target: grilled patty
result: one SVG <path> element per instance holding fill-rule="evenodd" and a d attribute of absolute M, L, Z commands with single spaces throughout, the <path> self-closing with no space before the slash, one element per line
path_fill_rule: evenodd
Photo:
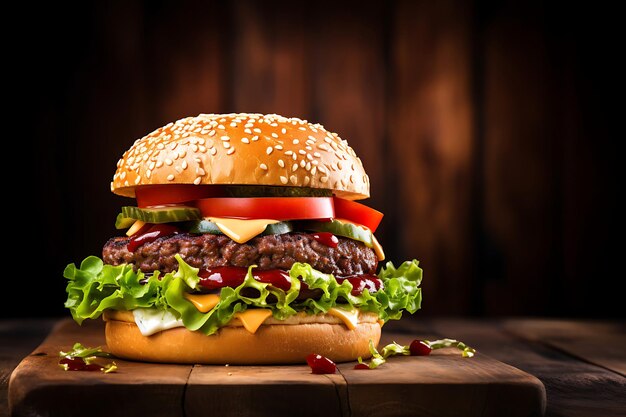
<path fill-rule="evenodd" d="M 200 269 L 224 266 L 248 267 L 255 264 L 261 269 L 289 269 L 296 262 L 309 263 L 314 269 L 339 276 L 376 273 L 377 258 L 373 250 L 360 242 L 338 236 L 339 243 L 335 249 L 316 241 L 311 234 L 298 232 L 277 235 L 258 236 L 243 244 L 236 243 L 227 236 L 208 234 L 199 235 L 184 233 L 160 238 L 153 242 L 142 245 L 134 252 L 129 252 L 127 248 L 129 237 L 114 237 L 107 242 L 103 249 L 103 259 L 106 264 L 117 265 L 124 263 L 134 264 L 135 268 L 147 273 L 158 270 L 164 273 L 176 270 L 179 266 L 173 255 L 178 254 L 189 264 Z"/>

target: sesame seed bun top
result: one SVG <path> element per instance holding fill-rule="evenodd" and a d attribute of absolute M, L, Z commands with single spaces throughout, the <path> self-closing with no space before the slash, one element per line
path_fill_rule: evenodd
<path fill-rule="evenodd" d="M 111 191 L 122 196 L 135 197 L 135 188 L 144 185 L 163 184 L 246 185 L 297 186 L 332 190 L 339 197 L 355 200 L 369 197 L 369 179 L 360 160 L 350 146 L 336 134 L 328 131 L 318 124 L 312 124 L 297 118 L 287 118 L 283 116 L 239 113 L 235 114 L 202 114 L 196 117 L 188 117 L 169 124 L 136 141 L 118 162 L 111 186 Z"/>

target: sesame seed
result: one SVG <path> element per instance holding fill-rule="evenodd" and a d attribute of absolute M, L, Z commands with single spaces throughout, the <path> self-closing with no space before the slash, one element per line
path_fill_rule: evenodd
<path fill-rule="evenodd" d="M 286 128 L 283 127 L 281 131 L 282 134 L 286 134 L 287 131 Z"/>
<path fill-rule="evenodd" d="M 156 163 L 156 167 L 159 168 L 163 165 L 163 161 L 162 160 L 158 160 Z M 123 174 L 125 174 L 124 172 Z"/>
<path fill-rule="evenodd" d="M 244 144 L 249 144 L 250 142 L 250 141 L 247 137 L 243 137 L 241 140 L 241 142 L 246 143 Z"/>
<path fill-rule="evenodd" d="M 280 176 L 280 180 L 282 184 L 287 184 L 288 180 L 285 176 Z"/>
<path fill-rule="evenodd" d="M 273 151 L 273 147 L 269 146 L 271 147 L 267 147 L 266 151 L 267 155 L 270 155 Z"/>
<path fill-rule="evenodd" d="M 170 181 L 174 180 L 174 175 L 172 174 L 170 174 L 167 176 L 167 180 Z"/>
<path fill-rule="evenodd" d="M 229 142 L 223 142 L 223 144 L 224 148 L 228 149 L 231 146 Z"/>
<path fill-rule="evenodd" d="M 170 146 L 171 150 L 174 150 L 176 148 L 177 144 L 177 142 L 172 142 Z"/>
<path fill-rule="evenodd" d="M 255 128 L 252 130 L 256 133 L 261 133 L 261 129 L 259 128 Z"/>
<path fill-rule="evenodd" d="M 149 169 L 147 170 L 146 171 L 146 177 L 149 179 L 151 175 L 151 170 Z"/>
<path fill-rule="evenodd" d="M 310 172 L 312 174 L 310 175 L 315 175 L 315 174 L 317 171 L 317 167 L 315 166 L 313 166 Z"/>
<path fill-rule="evenodd" d="M 256 141 L 260 138 L 259 137 L 255 135 L 255 136 L 252 137 L 252 141 Z"/>
<path fill-rule="evenodd" d="M 246 128 L 245 130 L 244 128 L 244 132 L 248 134 L 252 134 L 252 131 L 248 128 Z"/>
<path fill-rule="evenodd" d="M 326 183 L 327 182 L 329 178 L 326 176 L 324 176 L 320 178 L 320 180 L 322 183 Z"/>
<path fill-rule="evenodd" d="M 341 169 L 339 170 L 343 169 L 342 165 L 340 161 L 337 161 L 337 165 L 338 169 Z"/>
<path fill-rule="evenodd" d="M 297 139 L 293 139 L 292 143 L 295 145 L 299 144 L 299 140 Z"/>
<path fill-rule="evenodd" d="M 196 175 L 200 176 L 204 176 L 206 174 L 203 168 L 199 167 L 197 168 L 196 169 Z"/>
<path fill-rule="evenodd" d="M 263 170 L 268 170 L 268 168 L 266 164 L 262 163 L 258 166 Z"/>
<path fill-rule="evenodd" d="M 285 151 L 285 155 L 288 155 L 289 156 L 293 154 L 293 151 L 289 150 L 287 151 Z"/>
<path fill-rule="evenodd" d="M 183 138 L 191 136 L 190 135 L 190 133 L 188 132 L 184 132 L 182 136 Z"/>
<path fill-rule="evenodd" d="M 216 131 L 215 130 L 211 130 L 208 135 L 209 137 L 210 135 L 210 137 L 215 135 L 216 133 Z"/>
<path fill-rule="evenodd" d="M 275 138 L 278 138 L 278 134 L 274 133 L 271 133 L 271 136 Z"/>
<path fill-rule="evenodd" d="M 171 159 L 167 158 L 165 160 L 165 164 L 169 166 L 170 166 L 174 163 L 173 162 Z"/>
<path fill-rule="evenodd" d="M 226 152 L 228 156 L 229 155 L 230 155 L 234 153 L 235 152 L 235 148 L 231 148 Z"/>
<path fill-rule="evenodd" d="M 201 181 L 201 177 L 197 177 L 193 182 L 194 185 L 199 185 Z"/>
<path fill-rule="evenodd" d="M 188 166 L 187 161 L 183 160 L 182 164 L 181 165 L 182 169 L 185 170 Z"/>
<path fill-rule="evenodd" d="M 321 157 L 321 154 L 318 152 L 314 152 L 313 155 L 317 158 Z"/>
<path fill-rule="evenodd" d="M 211 155 L 216 155 L 217 151 L 218 150 L 214 147 L 210 148 L 210 151 Z"/>
<path fill-rule="evenodd" d="M 200 145 L 199 147 L 199 151 L 203 153 L 205 153 L 207 149 L 205 146 Z"/>
<path fill-rule="evenodd" d="M 311 163 L 309 162 L 307 162 L 305 168 L 308 171 L 310 171 L 311 167 Z"/>
<path fill-rule="evenodd" d="M 179 166 L 175 166 L 175 168 L 176 172 L 180 174 L 181 172 L 182 174 L 182 170 Z"/>
<path fill-rule="evenodd" d="M 310 135 L 309 134 L 308 139 L 314 142 L 316 141 L 316 138 L 314 136 Z"/>
<path fill-rule="evenodd" d="M 198 146 L 194 144 L 193 145 L 192 143 L 191 148 L 193 152 L 197 152 L 198 150 Z"/>
<path fill-rule="evenodd" d="M 310 180 L 310 177 L 309 176 L 305 176 L 304 179 L 304 184 L 305 186 L 309 184 Z"/>
<path fill-rule="evenodd" d="M 156 147 L 157 147 L 158 150 L 163 150 L 165 146 L 164 147 L 163 143 L 158 143 Z"/>
<path fill-rule="evenodd" d="M 201 158 L 197 157 L 194 158 L 195 162 L 200 163 L 202 162 Z"/>
<path fill-rule="evenodd" d="M 292 172 L 295 172 L 298 168 L 298 164 L 293 164 L 292 168 Z"/>
<path fill-rule="evenodd" d="M 291 175 L 290 178 L 290 180 L 294 186 L 295 185 L 297 184 L 297 177 L 295 175 Z"/>
<path fill-rule="evenodd" d="M 297 156 L 294 152 L 292 155 L 292 158 L 294 161 L 297 160 Z"/>
<path fill-rule="evenodd" d="M 354 184 L 354 182 L 353 175 L 350 175 L 349 178 L 350 182 Z"/>
<path fill-rule="evenodd" d="M 237 123 L 234 123 L 234 122 L 229 125 L 232 127 L 237 127 Z"/>
<path fill-rule="evenodd" d="M 326 137 L 324 139 L 325 142 L 330 144 L 331 142 L 332 144 L 332 140 L 330 138 Z"/>
<path fill-rule="evenodd" d="M 283 146 L 281 145 L 276 145 L 273 147 L 277 150 L 282 150 L 283 148 Z"/>
<path fill-rule="evenodd" d="M 301 150 L 298 151 L 298 153 L 302 155 L 306 155 L 306 151 L 305 151 L 301 149 Z"/>
<path fill-rule="evenodd" d="M 304 168 L 306 164 L 306 162 L 304 159 L 300 161 L 300 166 Z"/>
<path fill-rule="evenodd" d="M 217 129 L 225 130 L 225 126 L 221 124 L 220 123 L 217 127 L 219 128 Z"/>
<path fill-rule="evenodd" d="M 302 131 L 306 131 L 306 128 L 301 126 L 298 128 L 298 129 Z"/>
<path fill-rule="evenodd" d="M 282 168 L 286 167 L 285 166 L 285 164 L 283 160 L 281 159 L 278 160 L 278 165 Z"/>
<path fill-rule="evenodd" d="M 230 139 L 230 137 L 225 135 L 226 136 L 221 136 L 221 140 L 224 141 L 229 141 Z"/>
<path fill-rule="evenodd" d="M 310 146 L 305 146 L 305 149 L 311 151 L 312 151 L 312 147 Z"/>
<path fill-rule="evenodd" d="M 204 145 L 205 144 L 205 140 L 204 138 L 200 138 L 198 141 L 198 142 L 200 145 Z"/>
<path fill-rule="evenodd" d="M 180 150 L 178 154 L 180 158 L 184 158 L 186 155 L 186 151 L 184 150 Z"/>

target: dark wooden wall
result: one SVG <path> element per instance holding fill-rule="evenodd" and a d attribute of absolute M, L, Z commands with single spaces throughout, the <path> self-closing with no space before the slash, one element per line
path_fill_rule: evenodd
<path fill-rule="evenodd" d="M 612 130 L 609 100 L 622 76 L 614 68 L 614 28 L 602 19 L 611 12 L 555 3 L 491 1 L 490 2 L 442 1 L 346 2 L 338 1 L 304 2 L 249 1 L 189 2 L 158 1 L 57 4 L 21 11 L 24 21 L 15 40 L 14 76 L 5 80 L 5 90 L 18 94 L 23 121 L 17 148 L 33 146 L 32 169 L 37 176 L 36 193 L 18 180 L 15 192 L 26 205 L 24 245 L 42 242 L 38 249 L 17 251 L 18 259 L 33 262 L 36 273 L 22 272 L 35 282 L 34 307 L 7 311 L 11 315 L 63 314 L 64 286 L 61 272 L 66 263 L 100 252 L 101 245 L 114 233 L 113 222 L 120 205 L 129 202 L 108 192 L 117 159 L 137 138 L 179 117 L 211 112 L 264 112 L 291 115 L 319 122 L 347 139 L 362 159 L 371 179 L 372 197 L 367 203 L 387 214 L 378 234 L 391 261 L 419 258 L 425 270 L 423 314 L 521 315 L 624 315 L 617 284 L 625 274 L 617 268 L 620 214 L 616 201 L 623 188 L 618 180 L 615 140 L 624 133 Z"/>

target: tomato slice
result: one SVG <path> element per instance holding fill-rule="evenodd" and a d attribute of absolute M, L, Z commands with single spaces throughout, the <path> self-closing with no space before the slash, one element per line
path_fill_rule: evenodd
<path fill-rule="evenodd" d="M 335 210 L 336 218 L 341 219 L 345 219 L 368 227 L 373 233 L 378 227 L 383 217 L 383 213 L 359 203 L 352 201 L 336 197 L 333 197 L 333 201 Z"/>
<path fill-rule="evenodd" d="M 221 195 L 222 191 L 220 186 L 206 185 L 180 184 L 173 184 L 169 185 L 148 185 L 137 187 L 135 191 L 138 207 L 143 208 L 151 206 L 179 203 L 215 196 Z"/>
<path fill-rule="evenodd" d="M 203 217 L 223 217 L 249 219 L 264 219 L 287 220 L 310 219 L 329 219 L 335 217 L 335 213 L 333 209 L 333 201 L 331 197 L 267 197 L 233 198 L 228 197 L 224 198 L 210 198 L 200 199 L 195 202 L 196 207 L 201 211 Z"/>

